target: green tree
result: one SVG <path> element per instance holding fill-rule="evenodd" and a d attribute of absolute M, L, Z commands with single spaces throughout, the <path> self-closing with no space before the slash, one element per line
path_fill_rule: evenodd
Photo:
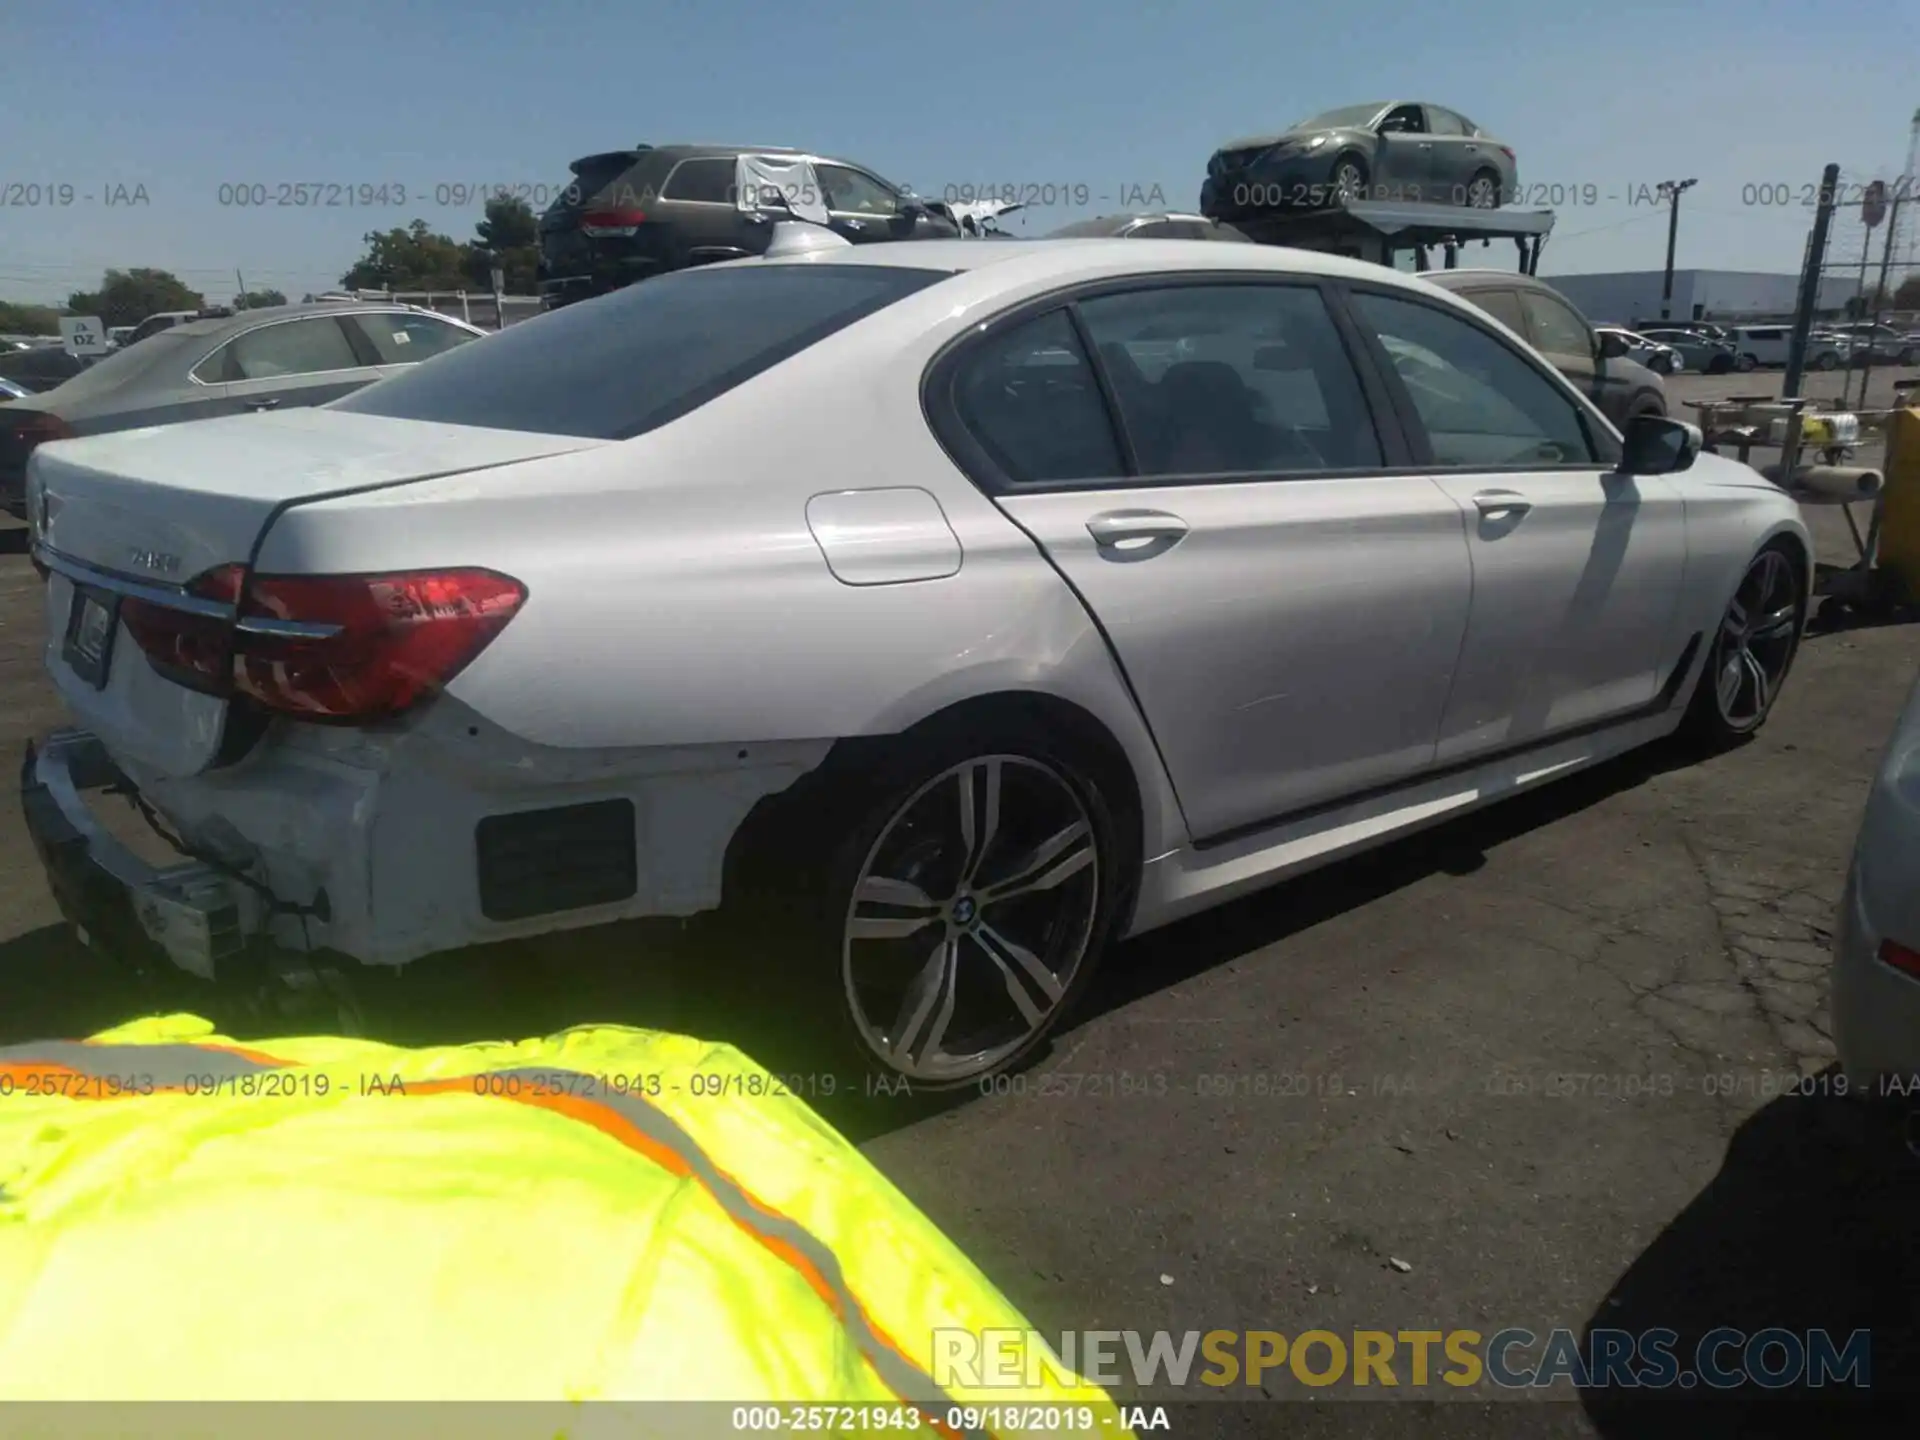
<path fill-rule="evenodd" d="M 135 268 L 125 271 L 110 269 L 106 271 L 100 288 L 94 292 L 73 292 L 68 299 L 66 308 L 71 314 L 98 317 L 106 327 L 137 324 L 155 313 L 202 309 L 205 304 L 203 294 L 191 290 L 170 272 L 149 268 Z"/>
<path fill-rule="evenodd" d="M 1894 309 L 1913 310 L 1920 309 L 1920 273 L 1916 273 L 1905 279 L 1894 292 L 1892 303 Z"/>
<path fill-rule="evenodd" d="M 476 225 L 476 239 L 470 246 L 469 276 L 475 289 L 491 290 L 491 269 L 497 264 L 504 272 L 504 289 L 509 294 L 532 294 L 536 287 L 539 252 L 537 220 L 525 199 L 508 195 L 497 195 L 487 201 L 484 216 Z"/>
<path fill-rule="evenodd" d="M 470 247 L 429 229 L 425 220 L 415 219 L 409 227 L 365 234 L 366 252 L 340 280 L 346 290 L 385 289 L 397 291 L 457 290 L 469 287 Z"/>
<path fill-rule="evenodd" d="M 255 309 L 282 306 L 288 303 L 285 294 L 275 289 L 251 290 L 235 296 L 232 302 L 232 309 Z"/>
<path fill-rule="evenodd" d="M 27 303 L 0 302 L 0 333 L 27 335 L 51 335 L 58 332 L 59 311 L 53 307 Z"/>

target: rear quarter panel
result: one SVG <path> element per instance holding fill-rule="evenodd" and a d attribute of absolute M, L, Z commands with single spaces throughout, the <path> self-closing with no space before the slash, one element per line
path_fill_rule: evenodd
<path fill-rule="evenodd" d="M 604 448 L 295 507 L 273 523 L 257 560 L 261 570 L 293 574 L 482 565 L 515 576 L 530 592 L 524 610 L 450 687 L 451 694 L 509 732 L 537 745 L 590 750 L 829 739 L 899 732 L 958 701 L 993 691 L 1043 692 L 1080 705 L 1105 724 L 1132 762 L 1139 784 L 1148 857 L 1184 842 L 1184 832 L 1152 745 L 1105 642 L 1074 595 L 1026 537 L 956 469 L 925 426 L 918 395 L 923 366 L 963 320 L 928 329 L 927 319 L 949 309 L 916 301 L 920 323 L 857 325 L 655 433 Z M 807 525 L 807 501 L 817 493 L 920 486 L 935 496 L 964 552 L 959 571 L 944 579 L 875 586 L 837 581 Z"/>

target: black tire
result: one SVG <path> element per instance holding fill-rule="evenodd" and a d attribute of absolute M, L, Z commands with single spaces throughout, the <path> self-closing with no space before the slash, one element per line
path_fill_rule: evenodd
<path fill-rule="evenodd" d="M 1716 354 L 1709 362 L 1705 368 L 1705 373 L 1712 375 L 1718 375 L 1731 372 L 1735 367 L 1735 363 L 1732 357 L 1724 354 Z"/>
<path fill-rule="evenodd" d="M 1499 209 L 1502 203 L 1499 175 L 1491 169 L 1485 169 L 1475 173 L 1466 186 L 1464 204 L 1470 208 L 1483 209 Z M 1488 197 L 1485 204 L 1481 203 L 1475 191 Z"/>
<path fill-rule="evenodd" d="M 1782 538 L 1763 546 L 1750 561 L 1707 641 L 1707 654 L 1681 727 L 1681 737 L 1702 753 L 1719 753 L 1747 740 L 1764 726 L 1791 670 L 1806 623 L 1810 599 L 1806 556 L 1795 542 Z M 1769 671 L 1766 691 L 1754 715 L 1741 713 L 1747 706 L 1728 706 L 1720 682 L 1729 665 L 1740 663 L 1729 649 L 1734 604 L 1752 594 L 1757 572 L 1784 559 L 1783 575 L 1791 581 L 1791 596 L 1762 594 L 1756 612 L 1763 618 L 1791 610 L 1790 624 L 1780 633 L 1778 652 L 1754 658 Z M 1739 683 L 1743 694 L 1750 687 L 1744 669 Z M 1759 642 L 1754 634 L 1742 648 L 1747 651 Z"/>
<path fill-rule="evenodd" d="M 1814 361 L 1815 368 L 1822 371 L 1831 371 L 1839 367 L 1839 358 L 1835 352 L 1829 351 L 1822 351 Z"/>
<path fill-rule="evenodd" d="M 1329 206 L 1337 206 L 1349 199 L 1366 200 L 1370 177 L 1370 170 L 1364 158 L 1357 153 L 1349 151 L 1336 158 L 1328 173 Z M 1344 184 L 1351 193 L 1342 193 Z"/>
<path fill-rule="evenodd" d="M 1749 373 L 1756 369 L 1758 365 L 1757 357 L 1743 352 L 1737 359 L 1735 368 L 1741 373 Z"/>
<path fill-rule="evenodd" d="M 1911 347 L 1900 350 L 1896 363 L 1903 367 L 1909 367 L 1915 365 L 1917 357 L 1920 353 Z"/>
<path fill-rule="evenodd" d="M 1090 984 L 1131 890 L 1137 847 L 1098 776 L 1101 768 L 1082 755 L 1072 740 L 1020 719 L 974 720 L 966 724 L 936 727 L 819 779 L 818 801 L 789 807 L 775 856 L 762 857 L 760 874 L 783 877 L 740 898 L 730 928 L 769 937 L 754 949 L 775 964 L 765 981 L 786 1015 L 808 1015 L 806 1053 L 792 1058 L 817 1074 L 834 1074 L 841 1094 L 890 1093 L 903 1081 L 912 1093 L 966 1091 L 1032 1062 Z M 1058 979 L 1050 959 L 1071 954 L 1073 969 L 1038 1025 L 1013 1013 L 1011 968 L 976 933 L 1000 938 L 988 923 L 989 906 L 1024 903 L 987 900 L 984 884 L 973 927 L 956 940 L 961 956 L 941 983 L 936 1011 L 976 1007 L 947 1005 L 947 993 L 985 1002 L 994 984 L 1002 987 L 1015 1036 L 1003 1054 L 998 1043 L 971 1053 L 993 1058 L 965 1074 L 915 1073 L 928 1057 L 908 1053 L 906 1065 L 883 1053 L 868 1036 L 889 1014 L 897 1025 L 913 1012 L 906 1039 L 930 1040 L 930 1021 L 907 995 L 929 973 L 932 957 L 903 956 L 896 973 L 914 972 L 894 1004 L 886 987 L 864 987 L 859 976 L 893 965 L 894 956 L 857 954 L 855 945 L 890 946 L 911 937 L 853 937 L 857 888 L 867 873 L 915 881 L 944 902 L 935 851 L 926 851 L 924 876 L 893 860 L 870 870 L 877 854 L 903 834 L 911 846 L 934 838 L 916 839 L 916 818 L 928 805 L 943 806 L 939 784 L 962 767 L 991 765 L 996 759 L 1009 784 L 1032 784 L 1038 792 L 1057 782 L 1085 816 L 1091 873 L 1083 889 L 1090 913 L 1023 945 Z M 1038 853 L 1018 823 L 1013 795 L 1000 817 L 1002 849 L 989 840 L 976 861 L 982 876 L 1014 855 Z M 917 907 L 867 899 L 868 918 L 886 920 Z M 957 898 L 943 907 L 934 952 L 952 935 Z M 1046 999 L 1038 984 L 1021 984 L 1029 1004 Z M 1063 893 L 1081 882 L 1077 873 L 1052 888 Z M 984 832 L 984 804 L 972 823 Z"/>

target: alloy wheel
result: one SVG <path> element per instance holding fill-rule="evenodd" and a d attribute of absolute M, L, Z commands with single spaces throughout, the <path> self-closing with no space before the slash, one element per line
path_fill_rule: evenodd
<path fill-rule="evenodd" d="M 1497 208 L 1498 190 L 1498 183 L 1492 176 L 1480 175 L 1471 180 L 1467 193 L 1467 203 L 1470 208 L 1483 209 Z"/>
<path fill-rule="evenodd" d="M 1800 599 L 1792 565 L 1781 551 L 1770 549 L 1758 556 L 1749 568 L 1725 616 L 1714 650 L 1714 687 L 1719 716 L 1731 730 L 1741 734 L 1758 728 L 1769 712 L 1791 660 L 1798 636 Z"/>
<path fill-rule="evenodd" d="M 1360 198 L 1366 186 L 1366 176 L 1355 160 L 1343 160 L 1336 165 L 1332 178 L 1332 188 L 1335 198 L 1342 202 L 1349 202 Z"/>
<path fill-rule="evenodd" d="M 1026 1050 L 1053 1021 L 1087 957 L 1101 898 L 1100 858 L 1094 825 L 1078 792 L 1052 767 L 1029 757 L 997 753 L 953 765 L 911 794 L 890 817 L 859 870 L 843 927 L 842 976 L 849 1011 L 865 1045 L 882 1064 L 910 1080 L 937 1086 L 960 1084 L 989 1074 Z"/>

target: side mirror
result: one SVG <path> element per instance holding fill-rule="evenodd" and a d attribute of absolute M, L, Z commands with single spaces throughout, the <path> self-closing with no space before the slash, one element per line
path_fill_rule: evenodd
<path fill-rule="evenodd" d="M 1599 357 L 1605 359 L 1625 358 L 1630 352 L 1630 347 L 1623 337 L 1615 333 L 1608 332 L 1597 335 Z"/>
<path fill-rule="evenodd" d="M 1698 426 L 1661 416 L 1642 414 L 1631 418 L 1624 429 L 1622 457 L 1617 470 L 1622 474 L 1659 475 L 1680 472 L 1692 467 L 1703 446 L 1703 434 Z"/>

